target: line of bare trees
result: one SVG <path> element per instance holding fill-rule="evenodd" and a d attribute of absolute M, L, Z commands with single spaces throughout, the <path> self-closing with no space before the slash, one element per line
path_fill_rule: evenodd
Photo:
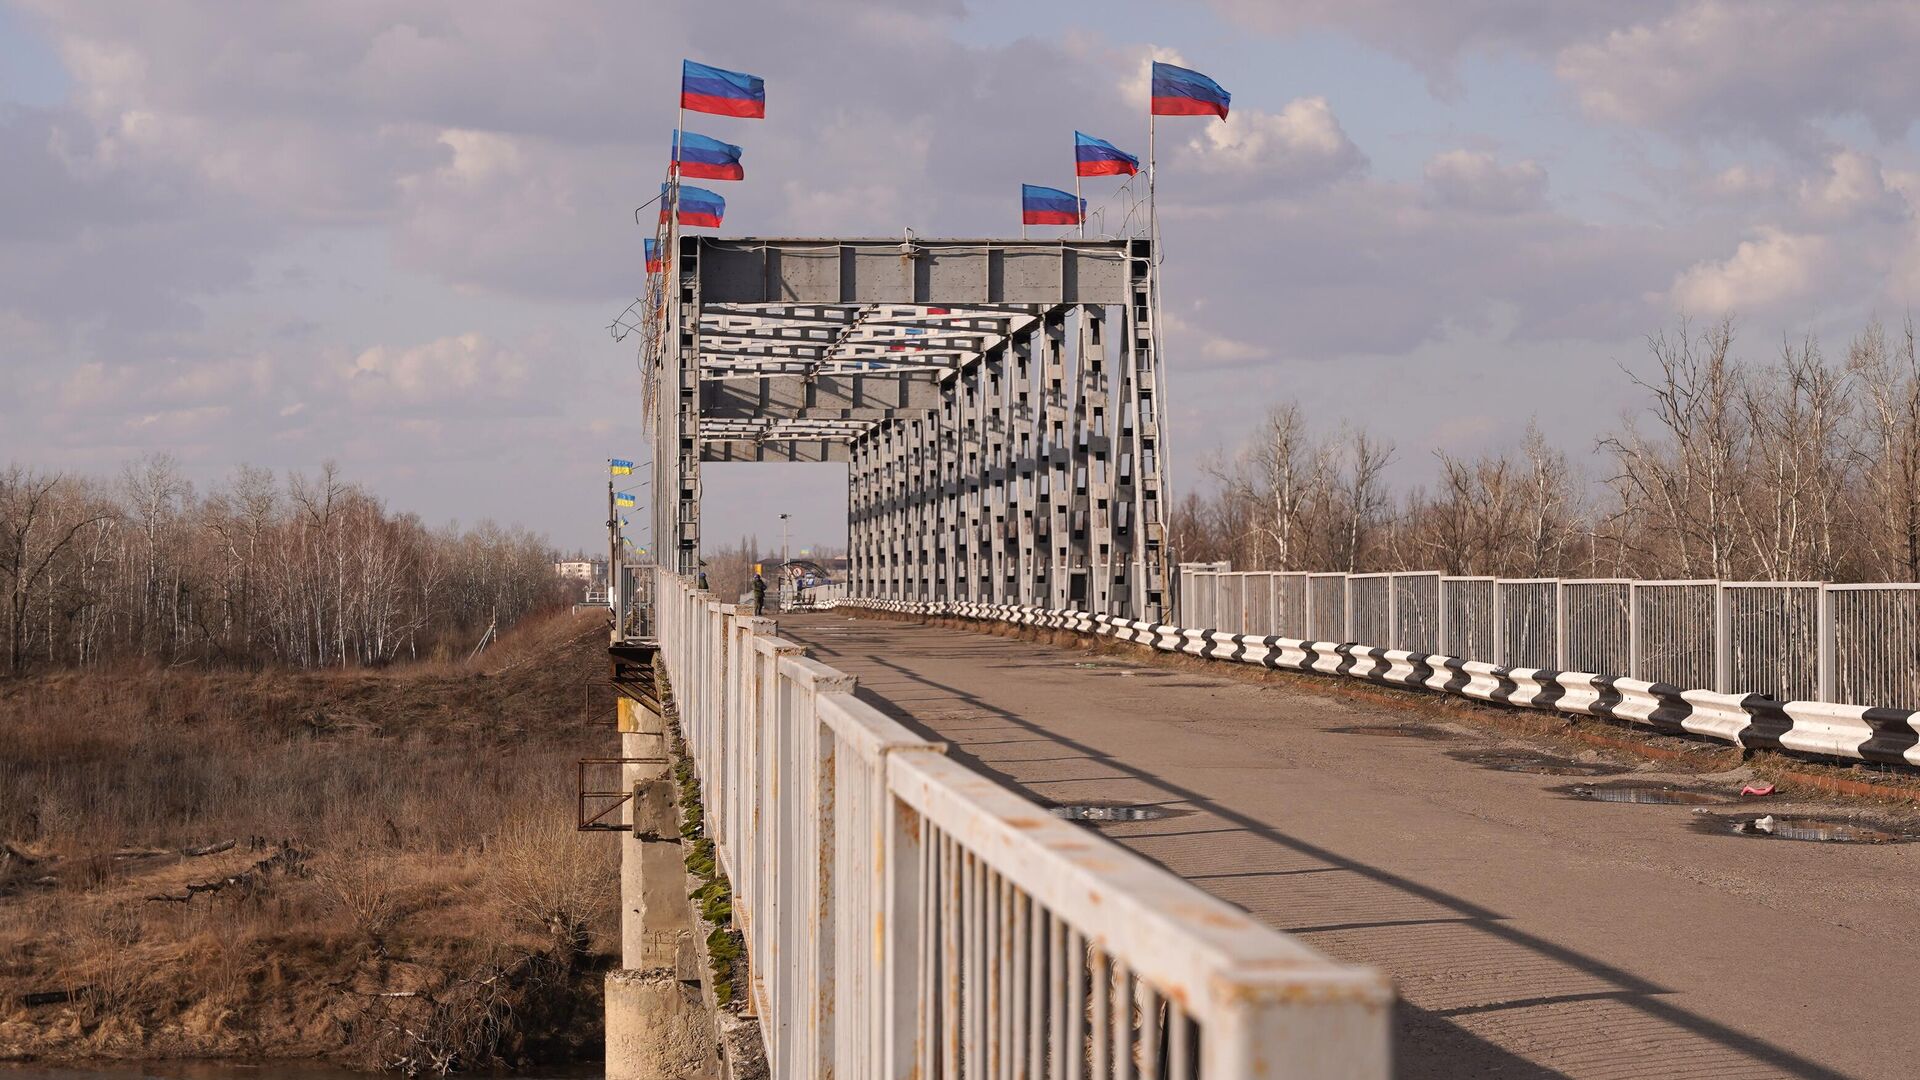
<path fill-rule="evenodd" d="M 128 465 L 115 480 L 39 472 L 17 465 L 0 470 L 0 631 L 10 674 L 38 665 L 90 666 L 130 659 L 167 663 L 282 664 L 311 667 L 385 663 L 396 659 L 443 656 L 465 649 L 496 617 L 503 626 L 525 614 L 566 600 L 545 538 L 494 526 L 429 528 L 415 515 L 390 513 L 379 499 L 326 465 L 314 476 L 290 475 L 280 482 L 268 471 L 243 466 L 223 485 L 198 495 L 169 457 L 155 454 Z"/>
<path fill-rule="evenodd" d="M 1433 488 L 1396 493 L 1387 476 L 1397 448 L 1361 428 L 1316 434 L 1293 403 L 1274 407 L 1259 433 L 1230 457 L 1210 464 L 1215 490 L 1185 498 L 1172 521 L 1174 549 L 1183 561 L 1229 560 L 1242 569 L 1371 571 L 1432 568 L 1455 574 L 1920 582 L 1920 351 L 1911 320 L 1894 333 L 1875 322 L 1850 341 L 1844 358 L 1829 357 L 1814 338 L 1784 341 L 1769 362 L 1745 362 L 1736 354 L 1734 324 L 1728 319 L 1699 331 L 1686 323 L 1649 338 L 1650 370 L 1629 376 L 1647 395 L 1647 408 L 1596 447 L 1603 472 L 1594 476 L 1575 466 L 1530 424 L 1517 448 L 1468 459 L 1437 452 L 1440 476 Z"/>

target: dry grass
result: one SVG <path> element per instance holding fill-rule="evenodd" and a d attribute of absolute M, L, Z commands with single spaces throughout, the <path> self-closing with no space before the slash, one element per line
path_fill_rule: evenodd
<path fill-rule="evenodd" d="M 573 760 L 615 750 L 603 618 L 558 615 L 517 629 L 477 663 L 420 665 L 375 672 L 62 674 L 0 683 L 0 883 L 0 1057 L 220 1055 L 328 1056 L 368 1065 L 441 1066 L 548 1060 L 589 1052 L 598 1036 L 597 974 L 618 943 L 613 840 L 573 832 Z M 25 995 L 74 990 L 73 1001 L 25 1005 Z M 232 840 L 232 847 L 200 856 L 181 853 Z M 226 887 L 190 893 L 188 885 L 220 881 Z"/>

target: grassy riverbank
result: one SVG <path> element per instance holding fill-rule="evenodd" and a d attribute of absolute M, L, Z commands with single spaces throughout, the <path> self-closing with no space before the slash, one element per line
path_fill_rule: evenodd
<path fill-rule="evenodd" d="M 0 684 L 0 1058 L 321 1057 L 369 1068 L 434 1069 L 559 1062 L 598 1052 L 601 974 L 618 948 L 614 840 L 573 831 L 573 761 L 616 752 L 603 617 L 560 615 L 523 625 L 472 666 L 425 664 L 376 671 L 203 673 L 187 670 L 48 674 Z"/>

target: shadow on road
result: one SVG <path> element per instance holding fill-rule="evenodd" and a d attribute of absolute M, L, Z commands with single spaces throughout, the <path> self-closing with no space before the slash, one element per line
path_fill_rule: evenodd
<path fill-rule="evenodd" d="M 968 660 L 1006 667 L 1008 641 L 910 623 L 862 620 L 892 639 L 886 651 L 859 649 L 859 634 L 795 633 L 819 658 L 859 677 L 857 697 L 927 738 L 950 742 L 950 756 L 1036 801 L 1057 802 L 1061 783 L 1128 781 L 1130 801 L 1182 803 L 1196 815 L 1134 831 L 1104 830 L 1109 837 L 1335 957 L 1395 971 L 1401 958 L 1417 955 L 1444 965 L 1443 973 L 1482 991 L 1476 999 L 1425 1009 L 1402 1000 L 1396 1008 L 1396 1075 L 1405 1078 L 1608 1076 L 1751 1078 L 1788 1076 L 1820 1080 L 1844 1080 L 1844 1075 L 1665 1000 L 1671 991 L 1610 964 L 1513 926 L 1503 915 L 1441 890 L 1304 840 L 1224 805 L 1204 791 L 1178 784 L 898 663 L 901 635 L 939 634 L 926 653 L 947 662 Z M 1234 858 L 1258 862 L 1263 854 L 1281 866 L 1228 873 L 1187 872 L 1182 865 L 1218 861 L 1221 845 L 1235 836 Z M 1069 753 L 993 762 L 972 750 L 1022 744 Z M 1016 777 L 999 766 L 1053 762 L 1055 775 Z M 1356 917 L 1314 917 L 1314 909 L 1350 910 Z M 1093 771 L 1084 777 L 1060 767 L 1083 762 Z M 1548 1059 L 1555 1069 L 1520 1056 L 1523 1051 Z"/>

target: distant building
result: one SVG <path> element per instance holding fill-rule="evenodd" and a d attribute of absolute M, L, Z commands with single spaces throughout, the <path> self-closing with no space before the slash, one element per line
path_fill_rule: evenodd
<path fill-rule="evenodd" d="M 590 584 L 603 581 L 606 575 L 604 560 L 569 560 L 553 563 L 555 573 L 561 577 Z"/>

